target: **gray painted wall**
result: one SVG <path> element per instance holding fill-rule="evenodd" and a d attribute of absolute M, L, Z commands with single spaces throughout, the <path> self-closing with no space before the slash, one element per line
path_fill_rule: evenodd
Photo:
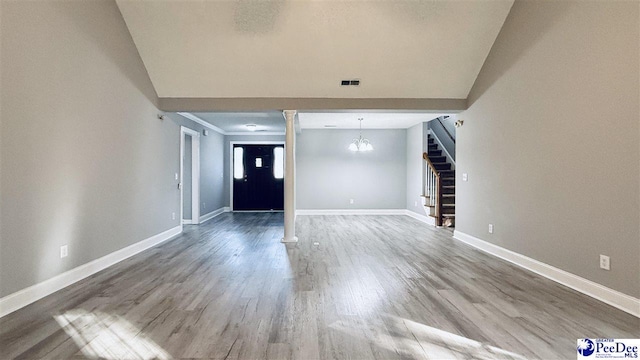
<path fill-rule="evenodd" d="M 449 133 L 453 138 L 454 139 L 456 139 L 456 131 L 455 122 L 457 118 L 455 117 L 450 116 L 445 118 L 444 116 L 440 118 L 442 123 Z"/>
<path fill-rule="evenodd" d="M 192 185 L 193 181 L 192 172 L 192 137 L 188 135 L 185 135 L 184 147 L 183 162 L 183 219 L 188 220 L 192 219 Z"/>
<path fill-rule="evenodd" d="M 200 136 L 200 215 L 202 216 L 219 209 L 225 207 L 224 182 L 225 169 L 224 166 L 224 136 L 214 131 L 208 130 L 208 136 Z M 203 129 L 199 129 L 201 135 Z"/>
<path fill-rule="evenodd" d="M 298 209 L 406 209 L 406 130 L 364 130 L 363 135 L 370 140 L 375 150 L 371 152 L 355 153 L 348 150 L 348 146 L 358 135 L 358 130 L 313 130 L 307 129 L 297 136 L 296 169 L 296 192 Z M 354 204 L 349 204 L 349 199 L 354 199 Z"/>
<path fill-rule="evenodd" d="M 225 173 L 223 182 L 224 194 L 224 198 L 225 206 L 230 207 L 231 202 L 230 199 L 230 178 L 231 174 L 230 167 L 230 143 L 233 141 L 284 141 L 285 139 L 284 135 L 229 135 L 224 137 L 224 171 Z"/>
<path fill-rule="evenodd" d="M 184 126 L 200 133 L 200 214 L 202 216 L 226 206 L 225 202 L 226 196 L 224 190 L 224 177 L 226 174 L 224 164 L 224 136 L 218 132 L 208 129 L 208 136 L 204 136 L 203 132 L 206 128 L 201 125 L 183 117 L 175 113 L 167 113 L 166 115 L 173 122 L 180 126 Z"/>
<path fill-rule="evenodd" d="M 0 68 L 1 84 L 1 122 L 0 257 L 0 296 L 5 296 L 179 225 L 179 217 L 172 221 L 172 212 L 179 214 L 179 193 L 174 175 L 179 169 L 179 128 L 174 122 L 157 119 L 156 95 L 117 6 L 114 1 L 60 2 L 1 1 L 0 31 L 2 35 Z M 59 249 L 62 244 L 69 244 L 69 256 L 60 260 Z"/>
<path fill-rule="evenodd" d="M 465 123 L 457 132 L 457 230 L 472 235 L 635 297 L 640 297 L 640 81 L 638 74 L 640 60 L 639 7 L 637 2 L 550 2 L 516 1 L 491 51 L 469 96 L 469 109 L 458 116 Z M 610 255 L 611 271 L 599 270 L 599 254 Z M 496 224 L 494 234 L 487 234 L 488 223 Z M 469 182 L 460 182 L 463 171 L 469 174 Z"/>
<path fill-rule="evenodd" d="M 424 123 L 420 123 L 408 129 L 407 130 L 406 163 L 406 208 L 411 211 L 421 215 L 426 215 L 422 204 L 423 202 L 421 196 L 424 192 L 423 185 L 423 170 L 425 163 L 422 157 L 424 146 Z"/>

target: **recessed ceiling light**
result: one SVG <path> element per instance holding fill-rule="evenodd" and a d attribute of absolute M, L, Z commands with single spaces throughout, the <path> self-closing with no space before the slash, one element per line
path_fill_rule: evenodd
<path fill-rule="evenodd" d="M 249 131 L 256 131 L 257 127 L 257 125 L 255 124 L 248 124 L 246 125 L 245 125 Z"/>

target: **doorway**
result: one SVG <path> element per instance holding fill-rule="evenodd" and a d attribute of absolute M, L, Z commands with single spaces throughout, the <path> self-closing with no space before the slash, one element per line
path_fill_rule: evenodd
<path fill-rule="evenodd" d="M 281 141 L 276 143 L 231 143 L 231 150 L 232 183 L 231 192 L 233 211 L 282 211 L 284 207 L 284 145 Z"/>
<path fill-rule="evenodd" d="M 199 133 L 191 129 L 185 127 L 181 127 L 180 148 L 180 179 L 181 201 L 181 218 L 182 224 L 199 224 L 200 213 L 199 209 L 200 195 L 199 187 L 200 179 L 200 161 L 199 146 L 200 140 Z"/>

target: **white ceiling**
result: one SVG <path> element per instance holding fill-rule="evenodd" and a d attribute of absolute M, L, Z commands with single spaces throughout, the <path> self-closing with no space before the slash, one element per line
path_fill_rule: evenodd
<path fill-rule="evenodd" d="M 245 132 L 250 130 L 245 126 L 248 124 L 256 124 L 255 132 L 285 132 L 285 124 L 282 112 L 272 112 L 239 112 L 235 113 L 223 112 L 215 112 L 203 113 L 195 112 L 191 114 L 219 128 L 228 133 L 239 132 Z"/>
<path fill-rule="evenodd" d="M 211 0 L 195 1 L 173 0 L 162 1 L 116 0 L 159 97 L 213 98 L 238 97 L 403 98 L 466 98 L 514 0 L 343 1 L 262 1 L 252 0 L 218 1 Z M 360 87 L 340 87 L 340 79 L 361 79 Z"/>
<path fill-rule="evenodd" d="M 452 114 L 439 113 L 385 112 L 299 112 L 297 116 L 301 129 L 359 129 L 359 118 L 363 119 L 362 125 L 363 129 L 404 129 L 409 128 L 419 123 L 432 120 L 440 116 Z M 271 112 L 211 112 L 177 113 L 182 116 L 200 123 L 204 122 L 210 124 L 228 134 L 245 132 L 268 133 L 285 133 L 285 124 L 282 112 Z M 256 130 L 252 131 L 247 128 L 246 124 L 257 124 Z"/>
<path fill-rule="evenodd" d="M 325 129 L 329 128 L 346 129 L 355 129 L 359 128 L 359 118 L 363 118 L 362 125 L 362 129 L 404 129 L 409 128 L 419 123 L 432 120 L 440 116 L 449 114 L 415 113 L 390 113 L 378 112 L 360 113 L 362 112 L 326 113 L 319 112 L 309 113 L 306 112 L 298 114 L 299 121 L 301 129 Z"/>

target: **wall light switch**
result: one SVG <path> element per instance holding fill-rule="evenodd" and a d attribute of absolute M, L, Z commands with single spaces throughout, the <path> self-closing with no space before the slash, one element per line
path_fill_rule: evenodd
<path fill-rule="evenodd" d="M 64 258 L 68 256 L 68 245 L 64 245 L 60 247 L 60 258 Z"/>
<path fill-rule="evenodd" d="M 468 175 L 467 173 L 463 173 L 462 176 L 462 181 L 467 182 L 468 180 Z"/>
<path fill-rule="evenodd" d="M 493 224 L 489 224 L 488 227 L 488 231 L 491 235 L 493 233 L 494 229 L 494 228 Z"/>

